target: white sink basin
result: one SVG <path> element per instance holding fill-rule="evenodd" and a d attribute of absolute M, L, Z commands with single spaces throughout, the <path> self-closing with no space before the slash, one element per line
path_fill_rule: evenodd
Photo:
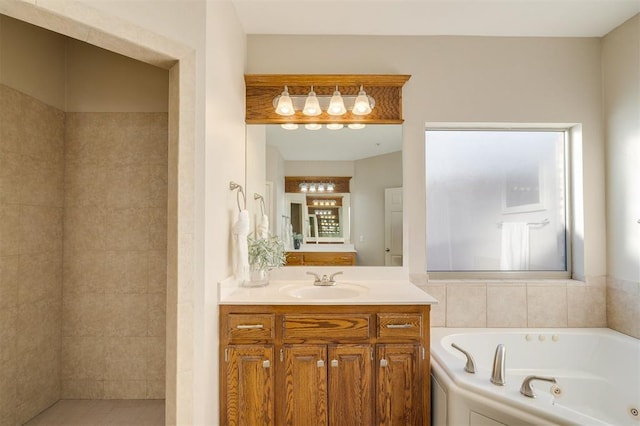
<path fill-rule="evenodd" d="M 312 284 L 307 284 L 303 285 L 297 284 L 291 285 L 287 285 L 281 288 L 280 292 L 289 296 L 300 299 L 314 300 L 323 299 L 338 299 L 353 298 L 364 294 L 368 291 L 367 287 L 352 284 L 338 283 L 334 286 L 316 286 Z"/>

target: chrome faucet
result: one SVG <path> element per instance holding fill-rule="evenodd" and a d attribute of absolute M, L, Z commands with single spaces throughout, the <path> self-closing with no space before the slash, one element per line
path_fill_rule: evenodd
<path fill-rule="evenodd" d="M 319 286 L 333 286 L 336 284 L 335 279 L 334 279 L 336 275 L 344 274 L 342 273 L 344 272 L 340 271 L 332 274 L 328 277 L 325 273 L 321 277 L 317 274 L 313 272 L 306 272 L 307 275 L 311 275 L 314 276 L 314 285 Z"/>
<path fill-rule="evenodd" d="M 501 386 L 505 385 L 505 367 L 506 349 L 503 344 L 498 344 L 495 353 L 493 363 L 492 375 L 490 380 L 493 384 Z"/>
<path fill-rule="evenodd" d="M 466 356 L 467 360 L 464 370 L 472 374 L 475 374 L 476 370 L 475 365 L 473 358 L 470 353 L 469 353 L 454 343 L 451 343 L 451 346 L 456 349 L 463 353 Z"/>
<path fill-rule="evenodd" d="M 520 389 L 520 393 L 526 397 L 535 398 L 536 395 L 531 384 L 532 381 L 535 380 L 548 381 L 546 382 L 556 383 L 556 379 L 552 377 L 547 377 L 531 375 L 532 376 L 528 376 L 524 379 Z"/>

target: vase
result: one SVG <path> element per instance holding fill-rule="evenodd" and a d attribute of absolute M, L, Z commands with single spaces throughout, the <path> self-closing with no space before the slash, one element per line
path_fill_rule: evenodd
<path fill-rule="evenodd" d="M 299 248 L 300 250 L 301 245 L 301 241 L 296 239 L 294 239 L 294 249 L 298 250 Z"/>
<path fill-rule="evenodd" d="M 261 287 L 265 286 L 269 284 L 270 269 L 266 267 L 252 266 L 250 268 L 250 275 L 249 280 L 244 282 L 243 285 L 245 287 Z"/>

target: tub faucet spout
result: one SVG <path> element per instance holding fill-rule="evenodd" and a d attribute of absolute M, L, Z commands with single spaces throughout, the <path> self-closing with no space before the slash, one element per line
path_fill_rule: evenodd
<path fill-rule="evenodd" d="M 476 370 L 475 368 L 475 364 L 473 358 L 470 353 L 469 353 L 454 343 L 451 343 L 451 346 L 456 349 L 463 353 L 466 356 L 467 360 L 464 370 L 472 374 L 475 374 Z"/>
<path fill-rule="evenodd" d="M 546 382 L 556 383 L 556 379 L 552 377 L 547 377 L 531 375 L 526 377 L 523 381 L 521 386 L 520 393 L 525 396 L 532 398 L 536 398 L 536 395 L 531 384 L 532 381 L 535 380 L 548 381 Z"/>
<path fill-rule="evenodd" d="M 494 384 L 500 386 L 505 385 L 505 368 L 506 348 L 503 344 L 499 344 L 496 348 L 495 354 L 494 356 L 492 373 L 490 381 Z"/>

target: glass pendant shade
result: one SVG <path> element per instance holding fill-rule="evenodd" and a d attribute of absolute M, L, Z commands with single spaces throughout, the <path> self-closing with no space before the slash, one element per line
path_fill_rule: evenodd
<path fill-rule="evenodd" d="M 358 115 L 360 116 L 368 114 L 372 112 L 368 97 L 362 86 L 356 98 L 354 106 L 352 112 L 354 115 Z"/>
<path fill-rule="evenodd" d="M 336 116 L 341 116 L 347 112 L 346 108 L 344 104 L 344 101 L 340 93 L 336 88 L 330 100 L 329 106 L 327 111 L 329 115 Z"/>
<path fill-rule="evenodd" d="M 287 86 L 285 86 L 284 90 L 278 98 L 275 112 L 279 115 L 284 116 L 290 116 L 295 114 L 295 110 L 291 99 L 289 95 Z"/>
<path fill-rule="evenodd" d="M 321 110 L 319 102 L 315 92 L 313 90 L 313 85 L 308 95 L 304 105 L 303 114 L 307 116 L 317 116 L 321 114 Z"/>

